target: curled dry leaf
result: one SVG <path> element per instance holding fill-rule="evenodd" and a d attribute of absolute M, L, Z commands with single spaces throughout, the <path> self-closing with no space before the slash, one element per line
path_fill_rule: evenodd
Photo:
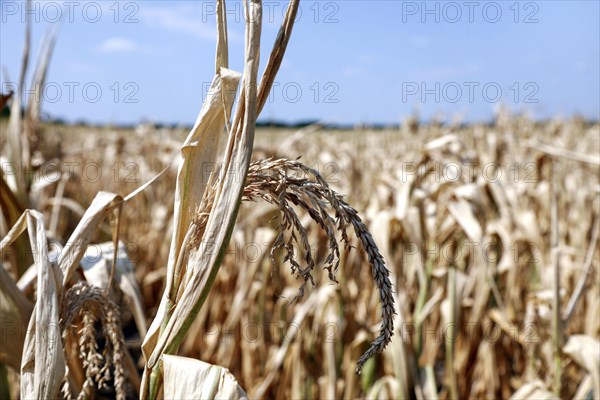
<path fill-rule="evenodd" d="M 21 364 L 21 398 L 55 398 L 59 390 L 65 367 L 65 361 L 62 344 L 60 339 L 59 322 L 60 302 L 59 298 L 62 278 L 62 272 L 56 267 L 52 266 L 49 260 L 46 233 L 42 214 L 33 210 L 26 210 L 0 244 L 0 253 L 4 253 L 7 246 L 14 242 L 20 234 L 27 230 L 32 251 L 36 254 L 35 263 L 37 271 L 37 280 L 36 303 L 27 328 Z"/>
<path fill-rule="evenodd" d="M 234 376 L 225 368 L 209 364 L 202 361 L 185 357 L 163 354 L 164 380 L 164 397 L 167 399 L 204 399 L 208 400 L 223 399 L 235 400 L 248 398 L 245 392 L 238 384 Z"/>

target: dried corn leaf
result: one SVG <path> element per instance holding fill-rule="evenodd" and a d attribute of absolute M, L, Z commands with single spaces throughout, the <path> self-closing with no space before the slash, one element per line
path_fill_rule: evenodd
<path fill-rule="evenodd" d="M 115 263 L 115 279 L 118 283 L 121 290 L 125 295 L 125 299 L 127 303 L 132 311 L 140 336 L 143 340 L 147 331 L 147 327 L 145 319 L 145 313 L 140 289 L 135 278 L 134 265 L 127 252 L 126 246 L 123 242 L 119 242 L 118 248 L 117 259 Z M 114 253 L 114 242 L 105 242 L 105 243 L 90 245 L 86 251 L 80 263 L 85 277 L 89 283 L 102 289 L 106 289 L 109 285 L 109 282 Z"/>
<path fill-rule="evenodd" d="M 54 49 L 60 24 L 55 24 L 49 27 L 47 32 L 44 36 L 44 40 L 41 46 L 41 51 L 34 74 L 33 89 L 32 93 L 29 94 L 29 100 L 27 108 L 27 123 L 37 123 L 40 118 L 42 101 L 38 100 L 41 98 L 42 93 L 41 93 L 45 86 L 49 62 L 52 56 Z"/>
<path fill-rule="evenodd" d="M 25 331 L 23 328 L 29 320 L 33 309 L 32 305 L 19 289 L 13 279 L 4 268 L 0 265 L 0 323 L 3 333 L 2 339 L 3 341 L 0 347 L 0 363 L 5 363 L 16 370 L 20 369 L 22 351 L 25 338 Z"/>
<path fill-rule="evenodd" d="M 474 214 L 470 205 L 465 199 L 460 199 L 456 200 L 452 200 L 448 205 L 448 209 L 450 213 L 466 234 L 470 241 L 477 243 L 481 243 L 482 233 L 482 229 Z"/>
<path fill-rule="evenodd" d="M 540 381 L 535 381 L 526 383 L 517 390 L 510 398 L 510 400 L 552 400 L 557 398 L 545 388 L 544 384 Z"/>
<path fill-rule="evenodd" d="M 169 264 L 174 264 L 180 252 L 185 234 L 192 221 L 194 215 L 200 206 L 208 181 L 208 173 L 215 169 L 216 165 L 218 147 L 221 135 L 230 115 L 240 78 L 240 73 L 222 67 L 213 79 L 209 93 L 194 126 L 181 148 L 181 154 L 175 196 L 175 221 L 177 221 L 171 245 Z M 173 279 L 173 274 L 180 272 L 173 269 L 169 275 L 169 279 Z"/>
<path fill-rule="evenodd" d="M 586 335 L 571 335 L 563 347 L 563 352 L 573 359 L 578 364 L 587 370 L 593 378 L 594 398 L 600 398 L 600 341 L 596 338 Z"/>
<path fill-rule="evenodd" d="M 31 38 L 31 26 L 29 17 L 25 17 L 25 41 L 23 50 L 18 90 L 15 92 L 11 106 L 6 138 L 7 153 L 10 163 L 14 166 L 18 166 L 15 173 L 7 176 L 7 182 L 11 187 L 16 198 L 23 207 L 28 207 L 28 202 L 25 183 L 20 174 L 24 172 L 17 169 L 29 165 L 29 145 L 27 137 L 21 134 L 23 121 L 22 120 L 21 112 L 23 93 L 29 58 L 29 53 Z M 26 4 L 30 7 L 30 0 Z"/>
<path fill-rule="evenodd" d="M 164 375 L 165 380 L 164 389 L 164 397 L 167 399 L 204 399 L 208 400 L 219 399 L 230 399 L 232 400 L 248 398 L 244 391 L 238 384 L 234 376 L 225 368 L 213 365 L 197 360 L 185 357 L 170 355 L 163 355 Z"/>
<path fill-rule="evenodd" d="M 122 197 L 116 194 L 107 192 L 99 192 L 94 199 L 77 226 L 62 250 L 58 260 L 58 265 L 63 275 L 62 278 L 61 290 L 66 284 L 75 270 L 79 267 L 81 259 L 85 253 L 99 225 L 103 220 L 108 212 L 112 210 L 115 206 L 123 201 Z"/>
<path fill-rule="evenodd" d="M 26 210 L 0 244 L 0 253 L 27 229 L 36 267 L 38 271 L 36 304 L 28 325 L 21 365 L 21 398 L 55 398 L 59 390 L 64 374 L 65 362 L 59 326 L 59 314 L 60 310 L 59 291 L 61 284 L 62 275 L 59 269 L 52 266 L 49 260 L 46 234 L 42 214 L 34 210 Z"/>

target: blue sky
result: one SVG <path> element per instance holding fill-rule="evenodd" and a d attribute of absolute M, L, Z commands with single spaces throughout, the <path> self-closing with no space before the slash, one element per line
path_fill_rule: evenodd
<path fill-rule="evenodd" d="M 598 1 L 426 1 L 304 1 L 282 68 L 261 119 L 276 119 L 290 122 L 312 119 L 333 123 L 397 123 L 417 110 L 424 120 L 437 114 L 446 119 L 458 117 L 465 121 L 489 120 L 501 103 L 516 112 L 526 111 L 535 118 L 566 117 L 577 114 L 596 119 L 600 118 L 600 13 Z M 29 15 L 34 19 L 31 60 L 36 60 L 43 34 L 61 15 L 62 23 L 45 90 L 43 112 L 71 121 L 84 120 L 96 123 L 133 123 L 145 120 L 168 123 L 193 124 L 214 71 L 215 30 L 213 1 L 109 1 L 37 1 Z M 25 4 L 20 1 L 0 0 L 1 90 L 17 80 L 23 43 Z M 228 2 L 231 68 L 242 69 L 244 24 L 241 2 Z M 264 65 L 288 2 L 264 1 L 264 20 L 261 55 Z"/>

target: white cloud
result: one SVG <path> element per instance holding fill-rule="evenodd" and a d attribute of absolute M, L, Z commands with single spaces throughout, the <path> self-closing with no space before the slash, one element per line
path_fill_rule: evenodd
<path fill-rule="evenodd" d="M 135 43 L 131 40 L 119 37 L 114 37 L 108 39 L 101 43 L 98 47 L 98 51 L 105 53 L 133 52 L 137 51 L 139 50 Z"/>
<path fill-rule="evenodd" d="M 407 77 L 411 79 L 426 80 L 456 79 L 463 77 L 471 76 L 480 72 L 481 69 L 479 64 L 468 64 L 470 65 L 454 66 L 441 66 L 429 68 L 421 68 L 417 70 L 408 70 Z"/>
<path fill-rule="evenodd" d="M 187 5 L 176 7 L 151 7 L 145 6 L 140 9 L 140 17 L 141 21 L 151 27 L 161 28 L 172 31 L 183 33 L 190 34 L 205 40 L 215 41 L 216 35 L 214 24 L 214 16 L 203 15 L 202 10 L 197 7 L 192 7 Z"/>

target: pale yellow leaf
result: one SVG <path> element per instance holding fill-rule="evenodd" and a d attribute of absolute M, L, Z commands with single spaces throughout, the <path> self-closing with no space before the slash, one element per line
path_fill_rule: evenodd
<path fill-rule="evenodd" d="M 209 364 L 202 361 L 185 357 L 164 354 L 163 358 L 164 378 L 164 399 L 204 399 L 208 400 L 225 399 L 235 400 L 248 398 L 245 392 L 238 384 L 234 376 L 225 368 Z"/>

